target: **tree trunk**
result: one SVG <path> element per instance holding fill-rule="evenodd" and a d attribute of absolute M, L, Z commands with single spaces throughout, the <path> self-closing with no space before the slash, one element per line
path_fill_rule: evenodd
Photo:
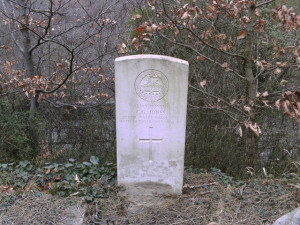
<path fill-rule="evenodd" d="M 245 68 L 244 66 L 245 72 L 244 70 L 247 83 L 247 91 L 248 103 L 251 108 L 249 115 L 251 123 L 255 123 L 256 119 L 255 106 L 257 87 L 257 82 L 253 72 L 253 50 L 254 38 L 252 34 L 255 33 L 250 30 L 248 30 L 246 35 L 245 46 Z M 258 139 L 256 135 L 253 131 L 248 128 L 247 127 L 246 147 L 247 159 L 247 163 L 249 167 L 254 167 L 254 164 L 256 155 L 257 143 Z M 250 9 L 250 18 L 254 18 L 254 9 Z"/>
<path fill-rule="evenodd" d="M 26 71 L 26 76 L 29 78 L 34 75 L 34 65 L 31 47 L 31 42 L 30 33 L 28 28 L 29 24 L 28 25 L 27 5 L 27 1 L 23 0 L 20 0 L 20 10 L 22 17 L 22 23 L 23 21 L 22 27 L 20 31 L 21 31 L 23 45 L 22 54 L 23 54 Z M 29 131 L 31 142 L 31 146 L 33 150 L 33 154 L 37 154 L 38 152 L 38 139 L 37 130 L 35 124 L 35 114 L 37 109 L 38 103 L 37 104 L 38 97 L 38 93 L 34 92 L 31 97 L 30 101 L 29 122 Z"/>

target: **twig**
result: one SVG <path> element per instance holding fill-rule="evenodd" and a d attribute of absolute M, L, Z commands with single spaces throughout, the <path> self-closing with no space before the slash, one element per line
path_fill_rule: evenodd
<path fill-rule="evenodd" d="M 272 2 L 273 2 L 273 0 L 269 0 L 265 2 L 263 2 L 255 6 L 255 8 L 257 8 L 266 4 L 268 4 Z"/>
<path fill-rule="evenodd" d="M 193 186 L 189 186 L 190 189 L 203 187 L 208 186 L 218 185 L 220 183 L 216 182 L 212 182 L 212 183 L 205 184 Z"/>
<path fill-rule="evenodd" d="M 178 222 L 170 224 L 170 225 L 183 224 L 181 223 L 185 222 L 197 219 L 202 218 L 204 217 L 202 216 L 198 217 L 197 217 L 190 219 L 185 220 Z"/>
<path fill-rule="evenodd" d="M 201 192 L 200 194 L 201 196 L 206 195 L 214 192 L 212 191 L 208 191 L 204 192 Z"/>

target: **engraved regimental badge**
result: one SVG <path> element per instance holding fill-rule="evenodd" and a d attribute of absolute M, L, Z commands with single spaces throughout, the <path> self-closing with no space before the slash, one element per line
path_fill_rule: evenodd
<path fill-rule="evenodd" d="M 167 94 L 169 86 L 169 83 L 167 77 L 161 72 L 157 70 L 151 69 L 144 71 L 140 73 L 136 79 L 135 84 L 135 89 L 138 96 L 144 100 L 149 102 L 153 102 L 157 101 L 161 99 Z"/>

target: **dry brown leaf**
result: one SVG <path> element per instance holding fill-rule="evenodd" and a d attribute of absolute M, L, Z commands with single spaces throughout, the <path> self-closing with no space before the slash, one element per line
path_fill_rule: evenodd
<path fill-rule="evenodd" d="M 244 106 L 244 110 L 248 112 L 249 114 L 251 111 L 251 107 L 247 106 Z"/>
<path fill-rule="evenodd" d="M 61 179 L 61 175 L 59 174 L 55 177 L 55 181 L 60 181 Z"/>
<path fill-rule="evenodd" d="M 300 119 L 300 111 L 295 108 L 297 107 L 294 107 L 294 111 L 295 115 L 296 118 Z"/>
<path fill-rule="evenodd" d="M 139 14 L 135 14 L 130 18 L 133 20 L 134 20 L 138 19 L 142 17 L 143 16 Z"/>
<path fill-rule="evenodd" d="M 136 28 L 136 31 L 139 36 L 142 32 L 143 32 L 146 27 L 145 23 L 144 25 L 143 23 L 142 25 Z"/>
<path fill-rule="evenodd" d="M 249 23 L 251 21 L 249 17 L 245 16 L 244 16 L 240 19 L 245 23 Z"/>
<path fill-rule="evenodd" d="M 57 63 L 57 67 L 62 70 L 63 66 L 61 63 Z"/>
<path fill-rule="evenodd" d="M 246 32 L 242 30 L 243 31 L 240 31 L 237 37 L 237 40 L 244 39 L 246 35 Z"/>
<path fill-rule="evenodd" d="M 265 91 L 262 95 L 263 97 L 267 97 L 269 95 L 268 91 Z"/>
<path fill-rule="evenodd" d="M 296 61 L 298 65 L 299 68 L 300 66 L 300 56 L 296 58 Z"/>
<path fill-rule="evenodd" d="M 9 192 L 14 192 L 13 187 L 14 186 L 6 186 L 0 185 L 0 193 Z"/>
<path fill-rule="evenodd" d="M 219 39 L 224 40 L 226 39 L 226 34 L 219 34 L 218 37 Z"/>
<path fill-rule="evenodd" d="M 110 19 L 108 18 L 103 20 L 103 24 L 106 25 L 110 22 Z"/>
<path fill-rule="evenodd" d="M 276 68 L 274 72 L 276 76 L 279 76 L 281 74 L 282 70 L 280 68 Z"/>
<path fill-rule="evenodd" d="M 182 189 L 182 191 L 184 194 L 188 194 L 189 192 L 190 187 L 189 184 L 185 184 Z"/>
<path fill-rule="evenodd" d="M 200 82 L 200 84 L 202 88 L 206 88 L 207 84 L 207 81 L 206 80 L 202 80 L 204 81 Z"/>
<path fill-rule="evenodd" d="M 214 7 L 207 3 L 206 6 L 207 11 L 212 12 L 210 13 L 215 13 L 215 7 Z"/>
<path fill-rule="evenodd" d="M 259 92 L 256 93 L 256 98 L 259 98 L 261 95 L 261 93 Z"/>
<path fill-rule="evenodd" d="M 226 62 L 222 64 L 221 67 L 225 69 L 226 68 L 228 68 L 228 63 Z"/>
<path fill-rule="evenodd" d="M 151 24 L 153 25 L 151 27 L 154 32 L 156 32 L 158 28 L 159 27 L 155 24 Z"/>
<path fill-rule="evenodd" d="M 290 117 L 292 117 L 292 113 L 290 111 L 288 107 L 290 104 L 291 103 L 287 100 L 286 100 L 282 102 L 283 109 L 285 114 Z"/>
<path fill-rule="evenodd" d="M 197 56 L 197 60 L 200 61 L 204 61 L 206 59 L 202 56 Z"/>
<path fill-rule="evenodd" d="M 189 12 L 185 12 L 181 18 L 182 19 L 184 20 L 189 18 L 191 16 L 187 13 Z"/>
<path fill-rule="evenodd" d="M 281 67 L 286 67 L 288 63 L 289 62 L 276 62 L 276 66 Z"/>
<path fill-rule="evenodd" d="M 270 101 L 266 100 L 262 100 L 262 101 L 266 107 L 273 109 L 272 108 L 268 103 Z"/>
<path fill-rule="evenodd" d="M 261 61 L 257 60 L 256 61 L 256 65 L 259 67 L 263 70 L 264 70 L 264 67 Z"/>
<path fill-rule="evenodd" d="M 228 67 L 228 63 L 226 62 L 222 64 L 221 67 L 227 72 L 231 71 L 232 70 Z"/>
<path fill-rule="evenodd" d="M 32 186 L 26 185 L 23 189 L 26 191 L 32 190 Z"/>
<path fill-rule="evenodd" d="M 239 128 L 239 134 L 241 138 L 243 135 L 242 129 L 240 125 Z"/>
<path fill-rule="evenodd" d="M 82 182 L 80 181 L 78 175 L 76 173 L 74 180 L 78 183 Z"/>
<path fill-rule="evenodd" d="M 284 93 L 287 97 L 288 96 L 292 95 L 292 92 L 291 91 L 287 91 Z"/>
<path fill-rule="evenodd" d="M 122 43 L 119 47 L 119 52 L 123 54 L 125 54 L 127 51 L 127 47 L 125 43 Z"/>
<path fill-rule="evenodd" d="M 153 30 L 151 26 L 146 26 L 145 29 L 147 32 L 152 32 Z"/>
<path fill-rule="evenodd" d="M 283 79 L 282 81 L 281 79 L 280 85 L 284 87 L 285 85 L 288 81 L 287 81 Z"/>
<path fill-rule="evenodd" d="M 250 122 L 246 121 L 244 123 L 245 127 L 250 129 L 251 130 L 258 136 L 262 133 L 261 130 L 257 124 L 256 122 L 254 125 Z"/>
<path fill-rule="evenodd" d="M 133 44 L 137 43 L 138 39 L 137 38 L 133 38 L 132 40 L 132 44 Z"/>

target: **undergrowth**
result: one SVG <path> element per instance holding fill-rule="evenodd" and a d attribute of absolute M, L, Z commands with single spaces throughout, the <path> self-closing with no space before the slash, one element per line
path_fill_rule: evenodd
<path fill-rule="evenodd" d="M 51 163 L 53 164 L 47 163 L 40 167 L 36 167 L 28 161 L 23 161 L 16 163 L 0 164 L 0 181 L 1 189 L 13 190 L 19 193 L 32 190 L 43 191 L 47 191 L 51 194 L 65 197 L 70 196 L 85 196 L 85 201 L 90 202 L 97 198 L 106 198 L 114 187 L 115 189 L 116 173 L 116 167 L 113 163 L 108 163 L 101 165 L 99 163 L 99 158 L 91 155 L 89 162 L 85 161 L 80 163 L 71 157 L 66 164 Z"/>

